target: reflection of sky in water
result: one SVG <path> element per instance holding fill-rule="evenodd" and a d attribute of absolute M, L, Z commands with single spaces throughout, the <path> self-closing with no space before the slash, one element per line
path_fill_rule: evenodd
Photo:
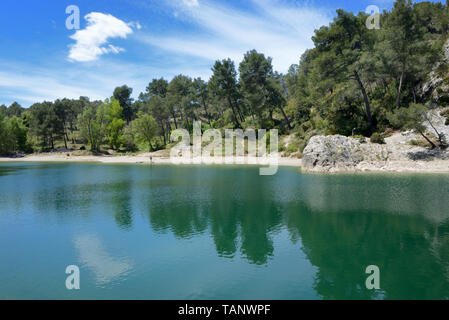
<path fill-rule="evenodd" d="M 132 268 L 132 263 L 126 259 L 119 259 L 109 254 L 106 250 L 98 237 L 94 235 L 81 235 L 75 237 L 74 242 L 75 247 L 77 250 L 80 262 L 94 273 L 97 285 L 105 285 L 129 273 Z"/>

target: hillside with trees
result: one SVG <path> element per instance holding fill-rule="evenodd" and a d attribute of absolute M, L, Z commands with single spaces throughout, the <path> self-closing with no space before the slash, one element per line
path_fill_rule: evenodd
<path fill-rule="evenodd" d="M 0 106 L 0 154 L 26 153 L 62 149 L 67 150 L 85 148 L 97 154 L 109 149 L 120 152 L 154 151 L 170 147 L 170 133 L 177 128 L 192 130 L 194 121 L 200 120 L 204 129 L 249 128 L 278 129 L 281 135 L 293 135 L 293 142 L 281 151 L 301 153 L 312 136 L 338 134 L 349 136 L 365 136 L 379 142 L 390 132 L 397 130 L 414 130 L 420 133 L 432 148 L 445 146 L 445 137 L 426 132 L 421 124 L 430 108 L 449 106 L 449 63 L 444 57 L 444 45 L 448 41 L 449 21 L 449 4 L 427 2 L 413 3 L 409 0 L 397 0 L 392 10 L 383 12 L 380 17 L 380 29 L 367 29 L 366 22 L 368 15 L 337 10 L 334 20 L 328 25 L 316 30 L 313 39 L 314 47 L 303 54 L 298 64 L 291 66 L 287 74 L 278 73 L 273 68 L 272 59 L 255 50 L 248 51 L 239 65 L 230 59 L 216 61 L 212 68 L 212 75 L 209 81 L 180 74 L 169 81 L 162 78 L 152 80 L 136 100 L 132 98 L 133 89 L 125 85 L 115 89 L 110 98 L 103 101 L 91 101 L 87 96 L 74 100 L 64 99 L 36 103 L 25 109 L 15 102 L 10 107 Z M 441 80 L 436 95 L 429 92 L 427 83 L 437 76 Z"/>

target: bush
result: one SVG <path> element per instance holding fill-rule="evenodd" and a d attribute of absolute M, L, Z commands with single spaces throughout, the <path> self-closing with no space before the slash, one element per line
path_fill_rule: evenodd
<path fill-rule="evenodd" d="M 445 125 L 449 125 L 449 109 L 444 110 L 446 111 L 441 112 L 441 116 L 446 117 Z"/>
<path fill-rule="evenodd" d="M 409 142 L 409 144 L 413 146 L 417 146 L 425 148 L 428 147 L 428 142 L 423 139 L 414 139 Z"/>
<path fill-rule="evenodd" d="M 28 141 L 28 130 L 23 123 L 22 119 L 20 119 L 14 116 L 10 118 L 4 118 L 0 114 L 0 154 L 8 155 L 17 152 L 24 152 L 29 153 L 33 151 Z"/>
<path fill-rule="evenodd" d="M 449 96 L 441 96 L 438 100 L 438 104 L 443 107 L 445 107 L 449 105 Z"/>
<path fill-rule="evenodd" d="M 377 133 L 373 133 L 370 139 L 371 143 L 384 144 L 385 144 L 385 141 L 382 135 L 376 132 Z"/>

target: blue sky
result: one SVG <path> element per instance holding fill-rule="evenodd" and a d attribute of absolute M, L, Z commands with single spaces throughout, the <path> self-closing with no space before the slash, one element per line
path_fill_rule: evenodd
<path fill-rule="evenodd" d="M 183 74 L 207 80 L 211 74 L 210 68 L 215 60 L 230 57 L 238 63 L 247 50 L 256 49 L 272 57 L 275 69 L 285 73 L 290 65 L 298 62 L 303 51 L 312 46 L 311 37 L 315 29 L 330 22 L 338 8 L 356 12 L 365 10 L 368 5 L 378 5 L 381 10 L 391 8 L 393 0 L 363 0 L 359 1 L 331 0 L 249 0 L 245 1 L 185 0 L 31 0 L 2 0 L 0 14 L 0 104 L 9 105 L 16 100 L 26 108 L 35 102 L 60 98 L 77 98 L 82 95 L 95 99 L 103 99 L 111 95 L 115 87 L 126 84 L 134 89 L 133 97 L 137 97 L 151 79 L 163 77 L 169 80 L 176 74 Z M 67 30 L 66 25 L 66 8 L 70 5 L 76 5 L 80 10 L 80 30 Z"/>

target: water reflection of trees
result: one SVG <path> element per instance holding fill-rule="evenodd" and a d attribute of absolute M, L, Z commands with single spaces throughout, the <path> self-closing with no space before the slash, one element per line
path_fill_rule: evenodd
<path fill-rule="evenodd" d="M 282 223 L 282 216 L 274 207 L 267 188 L 260 184 L 255 186 L 243 181 L 229 184 L 227 179 L 218 178 L 211 189 L 201 181 L 190 181 L 185 184 L 176 183 L 176 189 L 161 191 L 162 185 L 154 191 L 150 190 L 144 201 L 148 207 L 150 222 L 153 229 L 160 232 L 171 231 L 176 237 L 188 238 L 200 233 L 209 231 L 215 244 L 218 255 L 224 257 L 234 257 L 238 251 L 252 263 L 257 264 L 265 264 L 273 254 L 273 244 L 269 232 Z M 169 198 L 164 198 L 167 193 Z"/>
<path fill-rule="evenodd" d="M 114 184 L 112 190 L 113 193 L 111 199 L 111 203 L 113 208 L 114 214 L 114 218 L 117 224 L 121 229 L 128 230 L 132 229 L 133 223 L 133 215 L 131 202 L 132 198 L 132 184 L 130 180 L 126 180 L 121 183 Z"/>
<path fill-rule="evenodd" d="M 147 199 L 149 218 L 153 229 L 159 231 L 170 231 L 177 237 L 188 238 L 200 233 L 211 232 L 218 256 L 233 257 L 239 252 L 251 263 L 265 265 L 275 253 L 272 238 L 277 229 L 286 227 L 293 242 L 300 243 L 310 262 L 318 268 L 314 288 L 322 297 L 330 299 L 360 299 L 383 298 L 395 299 L 428 297 L 435 298 L 449 298 L 449 225 L 444 203 L 438 202 L 435 196 L 436 184 L 413 178 L 409 182 L 405 177 L 391 185 L 380 184 L 370 189 L 362 189 L 373 184 L 371 180 L 355 182 L 344 177 L 337 183 L 330 183 L 327 177 L 320 181 L 315 181 L 306 188 L 292 181 L 285 185 L 286 191 L 279 190 L 277 182 L 248 186 L 244 180 L 230 187 L 219 184 L 213 188 L 205 190 L 204 185 L 192 183 L 170 194 L 170 201 L 161 200 L 155 194 Z M 381 292 L 368 291 L 365 286 L 365 267 L 373 264 L 379 266 L 381 271 Z M 193 195 L 202 194 L 201 199 L 190 198 L 187 194 Z M 295 186 L 297 191 L 296 198 L 290 193 Z M 383 199 L 377 203 L 371 199 Z"/>
<path fill-rule="evenodd" d="M 449 227 L 447 203 L 444 199 L 448 184 L 441 183 L 444 179 L 426 179 L 426 177 L 406 176 L 384 180 L 374 177 L 359 177 L 358 184 L 350 177 L 339 177 L 332 181 L 330 177 L 318 178 L 318 182 L 313 185 L 313 193 L 308 193 L 301 207 L 294 210 L 286 210 L 285 221 L 293 240 L 301 240 L 303 249 L 311 263 L 319 268 L 316 277 L 315 290 L 326 299 L 365 299 L 381 297 L 391 299 L 418 299 L 423 297 L 437 299 L 447 299 L 449 295 Z M 381 292 L 368 291 L 365 286 L 364 267 L 373 264 L 379 266 L 381 273 Z M 327 195 L 324 197 L 314 197 L 314 194 Z"/>

